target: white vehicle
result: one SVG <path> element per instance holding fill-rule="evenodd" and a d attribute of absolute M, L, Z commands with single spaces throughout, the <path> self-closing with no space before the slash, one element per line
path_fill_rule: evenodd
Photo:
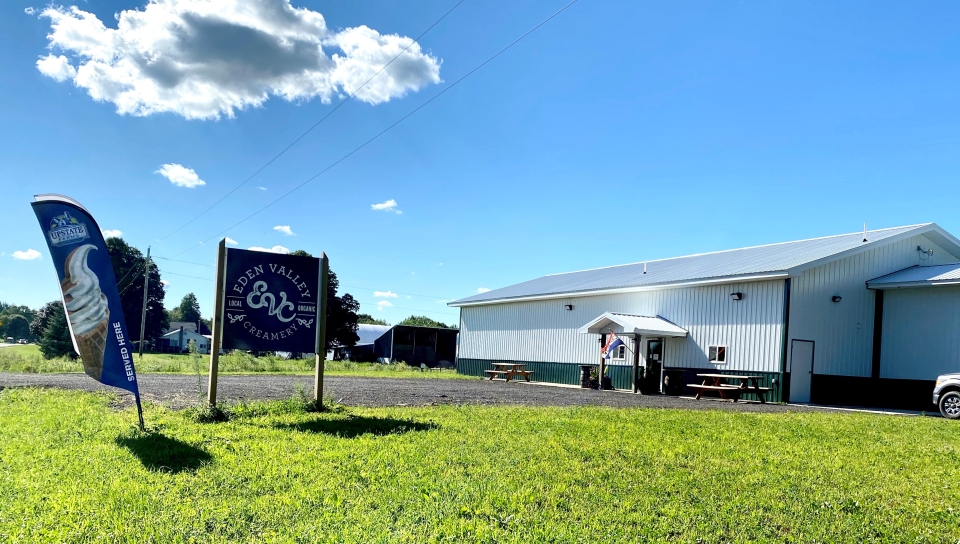
<path fill-rule="evenodd" d="M 946 374 L 940 375 L 937 379 L 933 395 L 933 403 L 937 405 L 943 417 L 950 419 L 960 419 L 960 373 Z"/>

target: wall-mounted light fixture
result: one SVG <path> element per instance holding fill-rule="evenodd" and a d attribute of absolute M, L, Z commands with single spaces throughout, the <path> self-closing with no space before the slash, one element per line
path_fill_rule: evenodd
<path fill-rule="evenodd" d="M 564 306 L 565 310 L 570 311 L 574 310 L 573 309 L 573 305 L 572 304 L 568 304 Z"/>
<path fill-rule="evenodd" d="M 733 300 L 738 301 L 742 299 L 744 295 L 740 292 L 735 292 L 730 294 L 730 298 Z"/>
<path fill-rule="evenodd" d="M 834 303 L 837 303 L 841 301 L 842 299 L 842 297 L 838 295 L 834 295 L 831 299 Z"/>

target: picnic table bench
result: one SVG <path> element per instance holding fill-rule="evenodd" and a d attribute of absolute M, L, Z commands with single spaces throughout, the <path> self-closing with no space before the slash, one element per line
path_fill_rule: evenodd
<path fill-rule="evenodd" d="M 525 364 L 519 363 L 493 363 L 494 369 L 484 371 L 487 375 L 488 373 L 490 381 L 496 378 L 503 378 L 508 382 L 514 377 L 519 376 L 523 376 L 528 383 L 530 380 L 529 376 L 535 372 L 525 370 Z"/>
<path fill-rule="evenodd" d="M 704 379 L 701 384 L 686 384 L 691 388 L 697 390 L 696 399 L 700 399 L 705 391 L 717 391 L 722 399 L 730 399 L 737 402 L 743 393 L 752 393 L 756 394 L 761 403 L 765 403 L 764 394 L 772 389 L 768 387 L 760 387 L 759 381 L 763 376 L 746 376 L 705 373 L 696 375 Z M 739 380 L 739 385 L 727 383 L 727 380 L 735 380 Z"/>

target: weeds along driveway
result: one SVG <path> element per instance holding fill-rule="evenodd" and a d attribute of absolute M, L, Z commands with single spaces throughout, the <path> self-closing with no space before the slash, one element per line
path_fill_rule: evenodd
<path fill-rule="evenodd" d="M 734 410 L 754 412 L 778 412 L 816 409 L 796 406 L 692 399 L 662 396 L 644 396 L 621 392 L 588 390 L 534 384 L 494 382 L 486 380 L 441 380 L 328 376 L 325 380 L 325 394 L 342 404 L 356 406 L 419 406 L 437 404 L 555 406 L 591 406 Z M 301 391 L 312 393 L 312 377 L 285 375 L 229 375 L 218 378 L 218 401 L 223 402 L 287 399 Z M 207 378 L 203 375 L 199 384 L 196 376 L 167 374 L 140 374 L 139 379 L 143 398 L 174 408 L 196 405 L 205 399 Z M 32 374 L 0 373 L 0 388 L 32 386 L 119 392 L 122 400 L 129 396 L 116 389 L 104 386 L 82 374 Z"/>

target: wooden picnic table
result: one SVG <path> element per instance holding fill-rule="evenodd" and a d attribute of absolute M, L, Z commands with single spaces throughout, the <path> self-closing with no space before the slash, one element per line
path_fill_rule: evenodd
<path fill-rule="evenodd" d="M 535 372 L 531 371 L 526 371 L 524 363 L 493 363 L 494 369 L 492 370 L 486 370 L 485 373 L 489 375 L 489 379 L 492 380 L 495 378 L 504 378 L 508 383 L 514 376 L 523 376 L 528 383 L 530 380 L 529 376 Z"/>
<path fill-rule="evenodd" d="M 762 376 L 748 376 L 710 373 L 696 374 L 704 380 L 701 384 L 688 384 L 688 386 L 698 391 L 695 399 L 699 400 L 705 391 L 717 391 L 722 399 L 731 399 L 736 403 L 743 393 L 752 393 L 756 394 L 761 403 L 765 403 L 764 394 L 772 388 L 759 386 Z M 728 380 L 739 380 L 739 385 L 727 383 Z"/>

